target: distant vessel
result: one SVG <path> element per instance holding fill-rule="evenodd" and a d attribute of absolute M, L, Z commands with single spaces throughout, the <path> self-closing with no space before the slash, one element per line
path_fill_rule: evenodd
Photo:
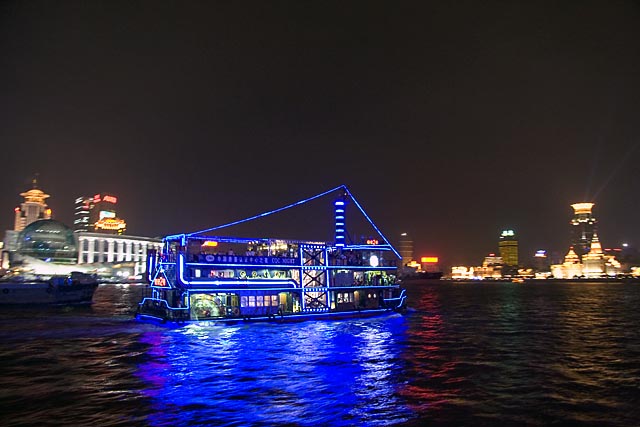
<path fill-rule="evenodd" d="M 148 267 L 150 287 L 139 305 L 137 316 L 139 320 L 166 323 L 206 322 L 219 323 L 232 323 L 254 321 L 289 322 L 316 319 L 333 319 L 372 316 L 406 310 L 406 294 L 397 283 L 396 276 L 398 253 L 377 228 L 344 185 L 321 194 L 267 213 L 195 233 L 172 235 L 164 238 L 164 246 L 161 253 L 149 253 Z M 335 223 L 335 241 L 331 243 L 324 242 L 268 238 L 241 238 L 206 234 L 212 231 L 268 215 L 309 201 L 335 191 L 341 191 L 341 196 L 334 201 Z M 384 241 L 372 240 L 361 243 L 350 243 L 345 230 L 345 211 L 347 203 L 355 204 Z"/>
<path fill-rule="evenodd" d="M 98 285 L 96 276 L 78 272 L 73 272 L 69 275 L 44 277 L 45 276 L 8 274 L 0 279 L 0 304 L 23 304 L 27 305 L 40 304 L 86 304 L 91 303 L 94 292 Z"/>
<path fill-rule="evenodd" d="M 442 278 L 443 274 L 443 272 L 433 272 L 422 271 L 413 273 L 407 275 L 402 278 L 404 280 L 413 280 L 411 279 L 420 280 L 426 280 L 424 279 L 433 280 L 438 280 Z"/>

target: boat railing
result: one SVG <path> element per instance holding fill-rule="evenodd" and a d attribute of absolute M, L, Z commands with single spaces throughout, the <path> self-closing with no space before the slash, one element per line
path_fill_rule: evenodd
<path fill-rule="evenodd" d="M 189 308 L 181 307 L 171 307 L 166 300 L 158 298 L 146 297 L 139 303 L 139 313 L 156 317 L 168 320 L 189 320 Z"/>

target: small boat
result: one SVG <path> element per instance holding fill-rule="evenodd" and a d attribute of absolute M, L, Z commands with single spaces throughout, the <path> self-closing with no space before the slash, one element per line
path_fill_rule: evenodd
<path fill-rule="evenodd" d="M 149 285 L 135 315 L 138 320 L 165 324 L 204 323 L 223 324 L 258 321 L 281 322 L 295 322 L 316 319 L 338 319 L 373 316 L 404 311 L 407 305 L 405 292 L 397 282 L 397 265 L 400 255 L 371 220 L 345 186 L 340 187 L 281 208 L 242 220 L 192 233 L 171 235 L 164 238 L 162 251 L 148 253 L 147 268 Z M 297 206 L 333 192 L 341 192 L 333 202 L 335 226 L 334 241 L 329 242 L 262 237 L 244 238 L 225 236 L 211 233 L 225 227 L 256 219 Z M 355 205 L 378 234 L 379 239 L 368 239 L 363 242 L 352 242 L 347 229 L 346 208 L 349 203 Z"/>
<path fill-rule="evenodd" d="M 97 276 L 79 272 L 73 272 L 68 275 L 40 276 L 29 274 L 9 274 L 0 279 L 0 305 L 12 304 L 17 305 L 22 304 L 26 305 L 39 304 L 88 304 L 92 302 L 93 295 L 98 285 Z"/>

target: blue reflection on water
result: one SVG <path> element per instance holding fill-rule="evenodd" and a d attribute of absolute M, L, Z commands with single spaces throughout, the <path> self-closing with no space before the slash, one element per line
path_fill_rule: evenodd
<path fill-rule="evenodd" d="M 400 315 L 381 318 L 334 322 L 307 322 L 289 325 L 258 324 L 237 326 L 190 326 L 179 329 L 152 329 L 143 333 L 141 342 L 150 346 L 146 361 L 139 366 L 139 377 L 149 385 L 145 392 L 154 402 L 154 409 L 148 420 L 151 425 L 355 425 L 386 425 L 400 423 L 412 417 L 411 410 L 398 399 L 403 363 L 404 338 L 407 320 Z"/>

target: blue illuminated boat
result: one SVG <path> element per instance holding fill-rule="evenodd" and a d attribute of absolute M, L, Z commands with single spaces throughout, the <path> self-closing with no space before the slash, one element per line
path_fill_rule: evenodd
<path fill-rule="evenodd" d="M 147 262 L 148 286 L 137 310 L 136 319 L 166 324 L 203 323 L 233 323 L 259 321 L 290 322 L 317 319 L 335 319 L 374 316 L 406 310 L 406 292 L 398 285 L 396 273 L 399 254 L 379 230 L 345 186 L 341 186 L 310 198 L 242 220 L 192 233 L 166 236 L 163 240 L 163 249 L 158 252 L 149 252 Z M 243 238 L 218 235 L 218 230 L 279 212 L 336 192 L 340 194 L 333 200 L 335 227 L 335 240 L 331 242 L 269 238 Z M 379 237 L 361 242 L 352 242 L 346 227 L 347 207 L 354 204 Z"/>

